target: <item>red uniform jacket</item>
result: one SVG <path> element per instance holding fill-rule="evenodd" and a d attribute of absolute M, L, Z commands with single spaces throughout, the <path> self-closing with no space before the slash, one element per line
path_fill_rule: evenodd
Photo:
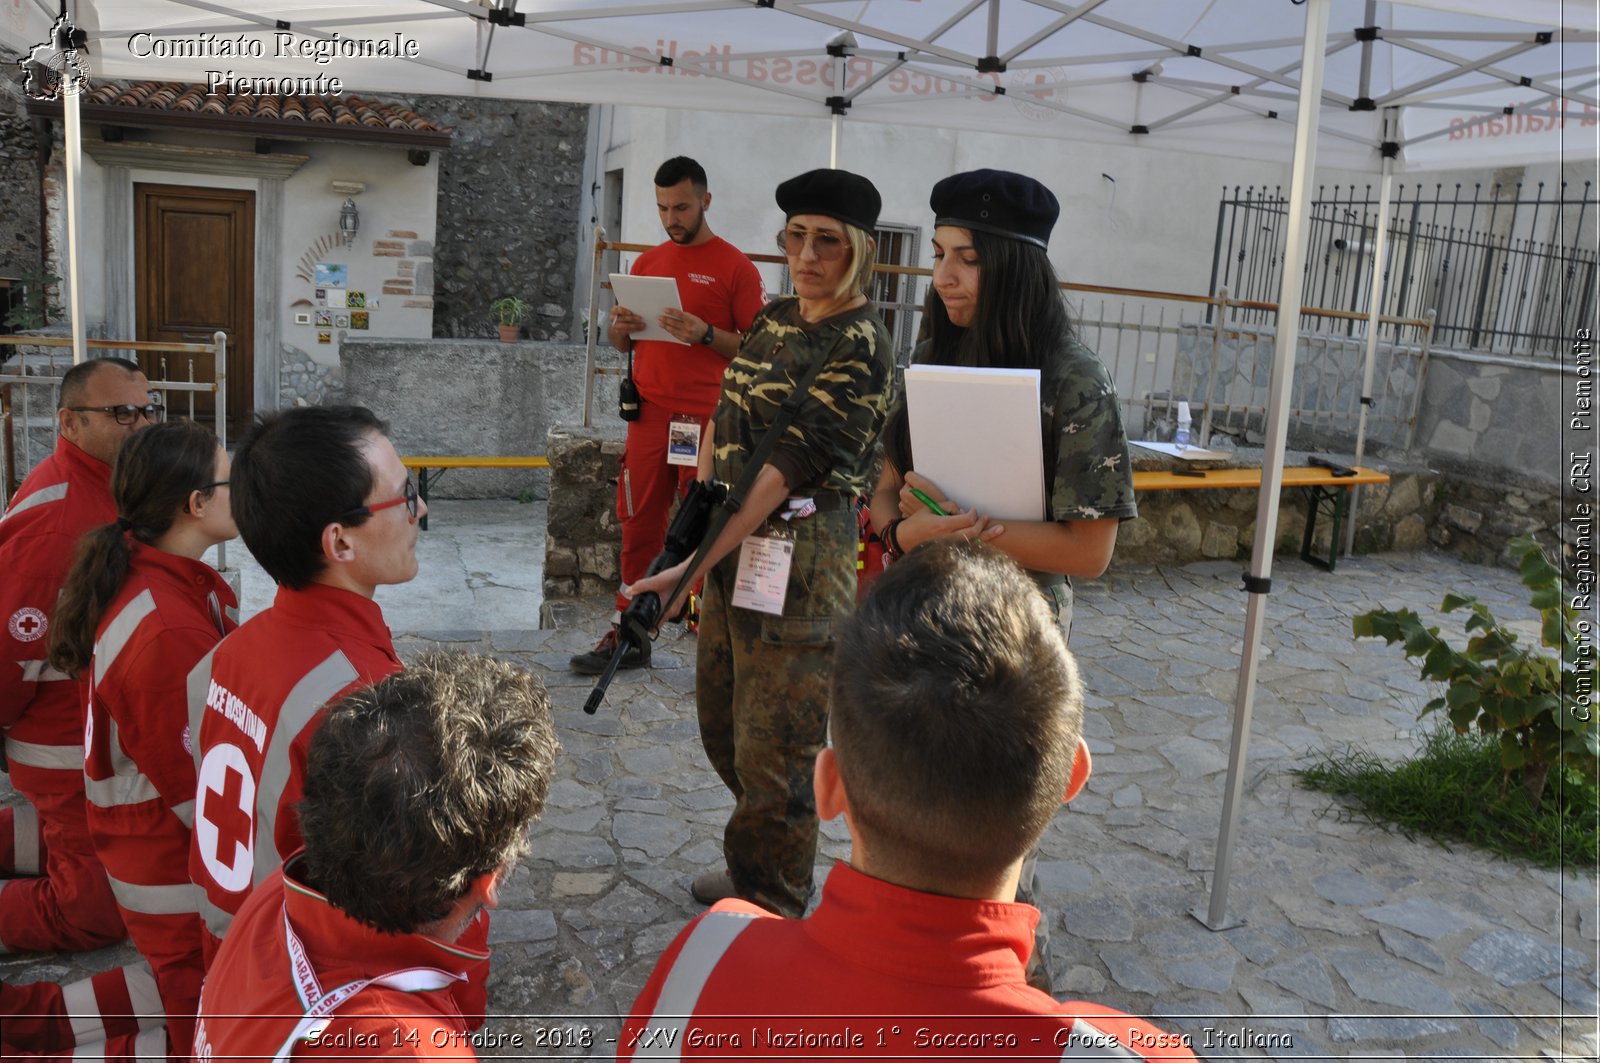
<path fill-rule="evenodd" d="M 89 530 L 116 521 L 117 513 L 109 488 L 110 468 L 65 439 L 59 437 L 53 455 L 37 466 L 24 481 L 0 523 L 0 616 L 6 627 L 0 635 L 0 728 L 4 728 L 11 761 L 39 768 L 69 770 L 76 776 L 81 768 L 83 713 L 80 686 L 47 665 L 48 623 L 72 563 L 77 541 Z"/>
<path fill-rule="evenodd" d="M 826 879 L 821 904 L 810 918 L 789 921 L 743 901 L 724 901 L 689 925 L 663 954 L 622 1029 L 618 1058 L 706 1059 L 715 1057 L 829 1059 L 884 1056 L 982 1060 L 1011 1057 L 1195 1059 L 1184 1038 L 1108 1008 L 1081 1002 L 1059 1002 L 1026 984 L 1025 967 L 1039 913 L 1029 905 L 938 896 L 890 884 L 838 863 Z"/>
<path fill-rule="evenodd" d="M 197 783 L 190 873 L 204 894 L 199 901 L 209 934 L 207 961 L 251 890 L 277 868 L 285 855 L 300 847 L 301 836 L 295 806 L 301 798 L 307 749 L 321 707 L 353 689 L 374 683 L 402 668 L 377 603 L 350 591 L 314 584 L 302 590 L 279 589 L 272 607 L 243 624 L 195 667 L 188 679 L 189 724 L 195 747 Z"/>
<path fill-rule="evenodd" d="M 240 911 L 203 988 L 195 1045 L 195 1058 L 239 1060 L 398 1057 L 476 1060 L 468 1029 L 449 988 L 465 981 L 469 969 L 487 964 L 488 953 L 419 934 L 383 934 L 348 917 L 315 890 L 295 880 L 297 864 L 292 857 L 287 866 L 261 883 Z"/>
<path fill-rule="evenodd" d="M 135 544 L 131 569 L 121 590 L 103 616 L 91 665 L 84 769 L 89 821 L 97 850 L 109 873 L 114 894 L 125 908 L 157 914 L 195 910 L 189 856 L 196 776 L 186 702 L 186 679 L 190 670 L 235 624 L 228 615 L 237 605 L 231 589 L 210 565 Z"/>
<path fill-rule="evenodd" d="M 164 1005 L 175 1054 L 187 1054 L 204 969 L 204 942 L 197 891 L 188 871 L 195 789 L 195 767 L 186 707 L 186 679 L 193 665 L 234 627 L 235 596 L 219 574 L 205 563 L 133 543 L 132 564 L 122 587 L 102 617 L 88 674 L 89 692 L 83 773 L 88 827 L 130 935 L 152 969 Z"/>

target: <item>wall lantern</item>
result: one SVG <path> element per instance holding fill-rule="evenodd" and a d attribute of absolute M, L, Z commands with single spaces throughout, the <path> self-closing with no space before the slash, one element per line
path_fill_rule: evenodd
<path fill-rule="evenodd" d="M 352 198 L 347 197 L 340 210 L 338 224 L 343 241 L 346 247 L 352 246 L 359 231 L 360 225 L 360 218 L 358 210 Z"/>
<path fill-rule="evenodd" d="M 366 186 L 364 182 L 349 180 L 335 180 L 330 183 L 330 190 L 337 195 L 346 197 L 340 210 L 338 221 L 338 228 L 343 244 L 347 247 L 352 246 L 360 230 L 360 215 L 352 197 L 365 191 Z"/>

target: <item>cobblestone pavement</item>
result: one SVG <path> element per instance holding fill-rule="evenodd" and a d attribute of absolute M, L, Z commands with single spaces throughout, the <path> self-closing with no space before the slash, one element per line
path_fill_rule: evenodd
<path fill-rule="evenodd" d="M 1341 819 L 1329 797 L 1300 789 L 1287 771 L 1312 752 L 1358 743 L 1385 757 L 1410 751 L 1420 730 L 1415 713 L 1430 694 L 1397 649 L 1350 637 L 1350 616 L 1378 605 L 1408 605 L 1427 615 L 1448 589 L 1471 589 L 1503 617 L 1533 617 L 1514 573 L 1422 553 L 1347 559 L 1333 576 L 1292 560 L 1276 564 L 1228 912 L 1243 925 L 1214 933 L 1189 913 L 1209 901 L 1244 614 L 1238 562 L 1127 568 L 1080 588 L 1072 640 L 1091 693 L 1086 725 L 1096 766 L 1086 792 L 1057 817 L 1043 840 L 1039 895 L 1053 931 L 1057 995 L 1103 1002 L 1188 1033 L 1201 1058 L 1464 1059 L 1596 1059 L 1597 1049 L 1597 898 L 1595 870 L 1537 871 L 1460 847 L 1453 851 Z M 510 879 L 492 923 L 495 954 L 486 1057 L 547 1054 L 540 1032 L 591 1044 L 554 1053 L 610 1055 L 618 1025 L 663 947 L 698 909 L 685 892 L 689 879 L 721 863 L 720 835 L 731 801 L 705 762 L 693 717 L 693 637 L 671 631 L 656 645 L 652 670 L 621 674 L 597 716 L 580 711 L 592 681 L 565 672 L 568 655 L 591 646 L 609 606 L 598 600 L 562 610 L 556 630 L 403 631 L 396 640 L 406 655 L 437 645 L 485 649 L 540 671 L 552 693 L 564 755 L 532 852 Z M 80 956 L 14 957 L 0 961 L 4 979 L 71 978 L 130 956 L 127 947 Z M 825 824 L 820 866 L 849 853 L 842 823 Z"/>

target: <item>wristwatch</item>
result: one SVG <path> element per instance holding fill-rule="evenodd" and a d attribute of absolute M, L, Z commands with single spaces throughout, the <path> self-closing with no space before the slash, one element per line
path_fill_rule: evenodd
<path fill-rule="evenodd" d="M 711 346 L 714 340 L 715 326 L 708 323 L 706 330 L 700 340 L 700 345 Z"/>

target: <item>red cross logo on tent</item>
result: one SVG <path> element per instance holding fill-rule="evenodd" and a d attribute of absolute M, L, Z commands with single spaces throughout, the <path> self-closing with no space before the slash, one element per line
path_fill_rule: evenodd
<path fill-rule="evenodd" d="M 202 761 L 197 787 L 197 808 L 193 826 L 203 863 L 217 885 L 227 892 L 241 892 L 250 886 L 253 871 L 255 779 L 242 751 L 232 744 L 221 744 L 208 751 Z"/>

